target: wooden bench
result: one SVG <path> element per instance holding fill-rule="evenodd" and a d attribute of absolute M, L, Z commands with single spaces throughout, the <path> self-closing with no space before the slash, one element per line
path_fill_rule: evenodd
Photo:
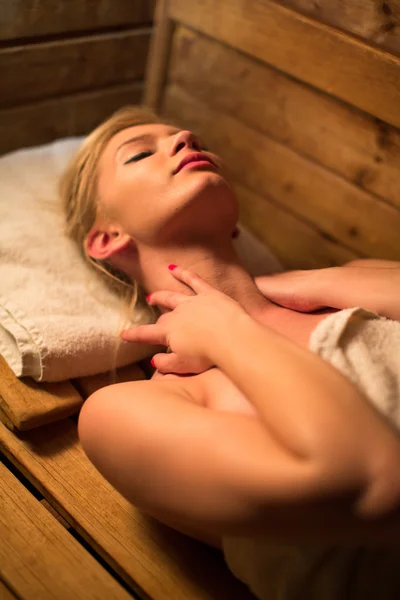
<path fill-rule="evenodd" d="M 9 0 L 0 30 L 0 67 L 8 80 L 0 99 L 0 152 L 47 142 L 59 137 L 87 133 L 119 105 L 144 101 L 162 114 L 195 131 L 226 161 L 239 201 L 242 221 L 273 250 L 287 269 L 314 268 L 341 264 L 355 257 L 373 257 L 400 260 L 400 6 L 398 0 L 363 2 L 348 0 L 345 11 L 340 0 L 217 0 L 160 0 L 157 5 L 157 28 L 152 40 L 145 85 L 144 69 L 152 26 L 153 3 L 142 0 L 111 0 L 95 5 L 87 0 L 72 0 L 52 14 L 47 0 Z M 109 382 L 107 374 L 59 384 L 37 384 L 28 380 L 17 380 L 3 360 L 0 364 L 0 439 L 4 462 L 0 469 L 0 597 L 21 599 L 120 598 L 134 597 L 155 600 L 245 600 L 252 596 L 229 572 L 220 553 L 141 514 L 101 477 L 86 457 L 78 441 L 76 414 L 88 394 Z M 119 372 L 122 380 L 148 377 L 146 362 Z M 106 55 L 115 68 L 102 61 Z"/>

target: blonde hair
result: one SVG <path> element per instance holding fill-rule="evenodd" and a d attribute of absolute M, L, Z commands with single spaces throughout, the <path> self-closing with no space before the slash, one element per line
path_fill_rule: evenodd
<path fill-rule="evenodd" d="M 94 267 L 107 286 L 123 300 L 124 310 L 126 318 L 132 315 L 137 303 L 143 301 L 143 292 L 139 287 L 137 283 L 107 261 L 99 261 L 89 256 L 87 248 L 87 236 L 93 225 L 99 213 L 99 202 L 97 184 L 98 166 L 100 158 L 106 146 L 112 137 L 120 131 L 133 126 L 165 122 L 147 107 L 138 105 L 128 105 L 118 110 L 114 113 L 87 136 L 73 157 L 61 179 L 60 186 L 60 192 L 66 219 L 66 234 L 76 242 L 85 259 Z M 119 342 L 116 351 L 118 351 Z"/>

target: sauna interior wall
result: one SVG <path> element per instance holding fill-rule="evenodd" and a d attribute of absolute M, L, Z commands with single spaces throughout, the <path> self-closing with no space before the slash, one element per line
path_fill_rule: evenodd
<path fill-rule="evenodd" d="M 161 113 L 200 135 L 208 146 L 224 159 L 238 196 L 242 221 L 277 254 L 287 269 L 314 268 L 341 264 L 356 257 L 371 257 L 400 260 L 400 1 L 376 2 L 325 0 L 247 1 L 221 0 L 217 3 L 207 0 L 189 5 L 182 0 L 170 0 L 166 12 L 173 26 L 160 105 Z"/>
<path fill-rule="evenodd" d="M 142 102 L 146 62 L 153 25 L 154 0 L 72 0 L 56 2 L 49 0 L 8 0 L 1 3 L 0 32 L 0 154 L 23 147 L 43 144 L 61 137 L 85 134 L 123 104 Z"/>

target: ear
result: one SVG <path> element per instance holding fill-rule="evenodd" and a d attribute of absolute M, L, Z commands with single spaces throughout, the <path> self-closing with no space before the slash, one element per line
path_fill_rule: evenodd
<path fill-rule="evenodd" d="M 122 231 L 117 226 L 109 226 L 106 228 L 102 228 L 98 226 L 94 226 L 90 231 L 86 239 L 87 249 L 89 256 L 96 259 L 103 260 L 109 258 L 126 249 L 134 243 L 130 235 Z"/>

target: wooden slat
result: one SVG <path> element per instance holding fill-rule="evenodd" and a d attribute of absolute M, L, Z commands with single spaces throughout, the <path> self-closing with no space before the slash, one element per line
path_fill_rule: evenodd
<path fill-rule="evenodd" d="M 17 596 L 15 596 L 7 586 L 0 580 L 0 599 L 3 600 L 17 600 Z"/>
<path fill-rule="evenodd" d="M 1 17 L 0 40 L 39 36 L 89 30 L 96 30 L 110 27 L 125 26 L 151 22 L 155 4 L 154 0 L 104 0 L 100 2 L 89 0 L 72 0 L 57 2 L 53 0 L 2 0 L 1 5 Z"/>
<path fill-rule="evenodd" d="M 173 23 L 168 16 L 168 0 L 159 0 L 157 4 L 157 9 L 155 15 L 155 22 L 154 33 L 152 37 L 146 76 L 146 83 L 144 100 L 146 104 L 156 110 L 158 110 L 161 100 L 162 92 L 166 77 L 174 29 Z"/>
<path fill-rule="evenodd" d="M 380 46 L 388 51 L 400 56 L 400 37 L 399 33 L 400 11 L 400 0 L 317 0 L 275 0 L 279 3 L 295 9 L 313 18 L 361 37 Z"/>
<path fill-rule="evenodd" d="M 114 111 L 125 104 L 134 104 L 141 102 L 143 86 L 139 83 L 116 86 L 111 88 L 68 96 L 58 99 L 45 101 L 25 106 L 9 109 L 0 110 L 0 154 L 24 147 L 37 145 L 46 143 L 61 137 L 85 134 L 89 132 Z"/>
<path fill-rule="evenodd" d="M 249 0 L 245 3 L 241 0 L 205 0 L 188 5 L 187 0 L 170 0 L 170 15 L 173 19 L 232 46 L 350 103 L 396 126 L 400 126 L 400 59 L 378 49 L 372 48 L 359 40 L 268 0 Z"/>
<path fill-rule="evenodd" d="M 145 516 L 136 509 L 103 479 L 86 457 L 78 441 L 76 425 L 69 419 L 22 434 L 18 438 L 0 423 L 0 444 L 4 453 L 40 491 L 60 513 L 127 583 L 139 596 L 159 600 L 249 600 L 253 597 L 247 591 L 230 573 L 225 564 L 221 553 L 195 541 Z"/>
<path fill-rule="evenodd" d="M 0 463 L 0 502 L 1 506 L 0 517 L 0 576 L 17 595 L 25 600 L 70 600 L 71 598 L 84 600 L 104 598 L 119 600 L 127 600 L 131 597 L 68 532 L 41 505 L 6 467 Z"/>
<path fill-rule="evenodd" d="M 352 251 L 361 255 L 399 260 L 400 256 L 399 234 L 400 228 L 400 211 L 352 185 L 347 181 L 292 151 L 285 146 L 249 127 L 237 120 L 194 99 L 190 94 L 176 86 L 170 86 L 166 89 L 163 111 L 169 117 L 198 133 L 224 161 L 231 176 L 256 192 L 270 198 L 278 204 L 285 207 Z"/>
<path fill-rule="evenodd" d="M 0 69 L 2 81 L 2 91 L 0 97 L 0 106 L 14 106 L 18 104 L 27 104 L 32 100 L 54 96 L 60 96 L 77 91 L 93 89 L 143 78 L 151 30 L 147 28 L 142 30 L 135 30 L 56 41 L 19 46 L 0 50 Z"/>
<path fill-rule="evenodd" d="M 83 403 L 82 398 L 70 382 L 50 383 L 37 383 L 30 378 L 18 379 L 9 367 L 3 357 L 0 356 L 0 407 L 8 419 L 6 425 L 10 425 L 9 421 L 20 430 L 26 430 L 65 418 L 77 412 Z"/>
<path fill-rule="evenodd" d="M 243 122 L 285 144 L 289 147 L 342 175 L 357 185 L 383 197 L 400 207 L 400 131 L 340 101 L 224 45 L 180 26 L 174 34 L 171 62 L 168 77 L 170 82 L 175 82 L 200 100 L 233 116 L 238 115 Z"/>
<path fill-rule="evenodd" d="M 238 182 L 234 182 L 234 188 L 238 199 L 240 212 L 240 220 L 262 241 L 273 251 L 285 269 L 291 270 L 320 268 L 341 265 L 355 258 L 357 256 L 340 245 L 324 238 L 322 234 L 304 223 L 282 208 L 278 206 L 265 197 L 250 190 Z"/>

